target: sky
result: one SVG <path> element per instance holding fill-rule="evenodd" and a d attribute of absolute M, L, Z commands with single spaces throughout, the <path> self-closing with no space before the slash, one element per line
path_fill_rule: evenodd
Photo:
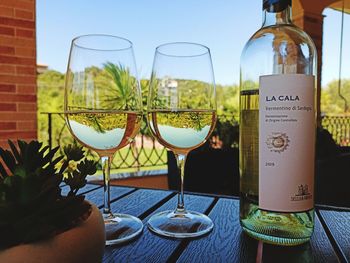
<path fill-rule="evenodd" d="M 327 9 L 322 13 L 325 15 L 324 20 L 324 29 L 323 56 L 323 63 L 322 86 L 324 86 L 331 81 L 339 78 L 339 71 L 340 49 L 341 25 L 341 12 L 335 11 L 331 9 Z M 350 15 L 346 14 L 344 15 L 343 42 L 342 61 L 341 78 L 345 78 L 350 79 Z"/>
<path fill-rule="evenodd" d="M 240 55 L 245 43 L 249 38 L 261 25 L 262 16 L 261 12 L 262 0 L 237 1 L 233 0 L 123 0 L 37 0 L 37 59 L 39 63 L 48 65 L 50 69 L 54 69 L 64 73 L 66 68 L 71 40 L 78 35 L 97 33 L 109 34 L 124 37 L 132 41 L 134 45 L 137 66 L 140 78 L 149 78 L 153 61 L 154 51 L 157 46 L 163 43 L 181 41 L 201 43 L 209 47 L 211 52 L 216 83 L 226 85 L 239 84 L 239 65 Z M 324 50 L 322 86 L 334 79 L 338 79 L 338 74 L 341 13 L 328 9 L 324 13 Z M 350 41 L 350 15 L 345 16 L 343 51 L 343 64 L 342 77 L 350 78 L 350 58 Z"/>

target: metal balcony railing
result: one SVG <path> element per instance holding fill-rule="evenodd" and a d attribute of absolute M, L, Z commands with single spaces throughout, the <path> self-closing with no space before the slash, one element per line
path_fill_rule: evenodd
<path fill-rule="evenodd" d="M 134 142 L 120 150 L 116 153 L 111 166 L 112 169 L 127 169 L 132 168 L 133 171 L 143 168 L 151 167 L 156 169 L 166 165 L 167 164 L 166 149 L 156 141 L 153 137 L 149 135 L 147 126 L 144 122 L 142 125 L 141 132 L 135 138 Z M 52 148 L 57 146 L 61 146 L 73 143 L 73 138 L 69 131 L 65 121 L 63 113 L 51 112 L 40 113 L 46 117 L 46 123 L 40 127 L 39 136 L 40 140 L 47 141 L 48 145 Z M 97 159 L 97 155 L 93 151 L 86 149 L 89 156 L 90 155 Z"/>
<path fill-rule="evenodd" d="M 167 166 L 167 159 L 166 148 L 161 145 L 151 136 L 146 123 L 144 119 L 140 132 L 136 137 L 133 143 L 118 151 L 112 163 L 112 169 L 126 169 L 139 170 L 143 168 L 161 169 L 161 167 Z M 74 139 L 70 133 L 67 126 L 62 112 L 42 112 L 40 116 L 44 116 L 45 122 L 41 121 L 39 137 L 41 141 L 46 141 L 51 148 L 66 145 L 72 143 Z M 238 123 L 233 115 L 219 115 L 217 129 L 213 132 L 213 136 L 220 137 L 220 134 L 227 132 L 231 132 L 230 129 L 237 128 Z M 230 142 L 237 141 L 232 143 L 233 148 L 238 146 L 238 133 L 228 139 Z M 97 159 L 98 157 L 94 152 L 87 149 L 89 155 L 90 155 Z"/>
<path fill-rule="evenodd" d="M 322 116 L 322 127 L 327 130 L 331 133 L 333 138 L 337 144 L 343 147 L 348 146 L 350 146 L 350 115 L 347 115 L 343 114 L 341 115 L 328 115 Z"/>
<path fill-rule="evenodd" d="M 151 135 L 145 122 L 143 122 L 140 133 L 136 137 L 133 143 L 117 152 L 112 163 L 112 169 L 126 169 L 139 170 L 143 168 L 161 169 L 167 165 L 167 160 L 166 149 L 155 140 Z M 68 129 L 65 122 L 63 113 L 51 112 L 45 112 L 41 115 L 45 116 L 46 123 L 40 127 L 40 140 L 47 142 L 51 148 L 60 145 L 66 145 L 73 142 L 73 138 Z M 343 146 L 350 146 L 350 116 L 346 115 L 337 115 L 331 116 L 327 115 L 322 117 L 322 126 L 330 132 L 338 145 Z M 216 143 L 218 137 L 225 142 L 225 138 L 230 142 L 232 147 L 238 147 L 238 123 L 233 115 L 219 115 L 217 127 L 213 134 L 216 138 L 212 141 Z M 88 154 L 97 158 L 97 155 L 92 151 L 88 150 Z"/>

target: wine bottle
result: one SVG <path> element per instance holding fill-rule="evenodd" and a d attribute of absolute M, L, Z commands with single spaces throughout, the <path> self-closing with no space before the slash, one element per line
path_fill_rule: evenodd
<path fill-rule="evenodd" d="M 240 89 L 240 222 L 244 232 L 253 237 L 268 243 L 283 245 L 297 245 L 308 241 L 313 233 L 314 223 L 314 174 L 315 152 L 316 116 L 315 104 L 316 92 L 316 64 L 317 56 L 315 46 L 310 37 L 291 22 L 291 0 L 263 0 L 263 25 L 250 39 L 245 46 L 241 56 Z"/>

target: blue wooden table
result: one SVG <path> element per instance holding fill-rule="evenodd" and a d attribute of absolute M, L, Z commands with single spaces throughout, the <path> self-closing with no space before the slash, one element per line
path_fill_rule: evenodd
<path fill-rule="evenodd" d="M 129 243 L 120 246 L 106 247 L 103 262 L 109 262 L 294 262 L 350 262 L 350 210 L 331 207 L 316 207 L 315 230 L 310 242 L 296 247 L 281 247 L 264 244 L 248 237 L 243 233 L 239 224 L 239 199 L 233 197 L 196 194 L 186 194 L 185 198 L 186 208 L 207 214 L 213 221 L 215 225 L 214 230 L 206 236 L 196 239 L 179 240 L 160 237 L 152 233 L 145 227 L 141 236 Z M 145 224 L 150 216 L 156 212 L 174 208 L 177 201 L 176 192 L 170 191 L 132 188 L 128 187 L 119 187 L 113 186 L 111 189 L 112 211 L 126 213 L 139 217 Z M 89 184 L 78 192 L 85 195 L 88 200 L 101 208 L 103 204 L 103 186 Z M 63 192 L 67 191 L 69 187 L 62 187 Z"/>

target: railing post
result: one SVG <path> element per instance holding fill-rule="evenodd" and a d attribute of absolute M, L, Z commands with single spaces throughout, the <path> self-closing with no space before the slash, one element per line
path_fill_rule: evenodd
<path fill-rule="evenodd" d="M 48 137 L 49 135 L 48 142 L 50 150 L 52 149 L 52 113 L 49 112 L 48 115 Z"/>

